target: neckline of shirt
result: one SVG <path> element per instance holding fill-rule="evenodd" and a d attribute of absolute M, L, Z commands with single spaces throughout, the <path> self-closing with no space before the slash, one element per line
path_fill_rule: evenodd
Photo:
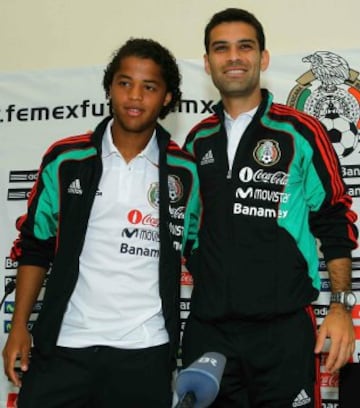
<path fill-rule="evenodd" d="M 114 119 L 111 119 L 108 123 L 103 135 L 102 144 L 102 158 L 110 157 L 108 156 L 115 154 L 123 158 L 120 152 L 114 144 L 113 141 L 111 129 Z M 156 129 L 155 129 L 149 141 L 145 147 L 136 157 L 136 158 L 140 157 L 144 157 L 152 163 L 158 166 L 159 160 L 159 153 L 158 146 L 156 138 Z"/>
<path fill-rule="evenodd" d="M 225 120 L 231 122 L 229 123 L 234 123 L 240 120 L 241 118 L 248 117 L 251 119 L 253 118 L 258 108 L 258 106 L 256 106 L 256 107 L 246 112 L 244 112 L 238 115 L 235 119 L 230 116 L 224 109 L 224 112 Z"/>

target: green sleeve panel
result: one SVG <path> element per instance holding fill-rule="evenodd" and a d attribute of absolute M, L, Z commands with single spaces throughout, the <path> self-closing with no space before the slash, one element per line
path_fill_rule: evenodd
<path fill-rule="evenodd" d="M 60 168 L 66 161 L 73 160 L 78 160 L 80 161 L 96 154 L 96 149 L 92 147 L 87 149 L 70 150 L 60 154 L 43 168 L 39 176 L 42 180 L 44 186 L 39 195 L 38 201 L 35 213 L 34 222 L 34 233 L 35 237 L 42 240 L 46 240 L 57 235 L 60 198 L 59 184 Z"/>
<path fill-rule="evenodd" d="M 196 169 L 196 164 L 192 162 L 176 156 L 168 155 L 168 164 L 183 170 L 186 176 L 182 180 L 184 185 L 186 200 L 184 212 L 184 220 L 182 242 L 182 251 L 186 248 L 188 242 L 191 242 L 192 249 L 196 248 L 198 244 L 198 233 L 201 217 L 201 200 L 199 186 L 199 181 Z"/>
<path fill-rule="evenodd" d="M 318 289 L 320 288 L 320 279 L 318 271 L 318 267 L 319 261 L 315 243 L 316 239 L 310 231 L 309 220 L 310 211 L 318 211 L 322 205 L 326 196 L 325 190 L 321 180 L 313 164 L 313 151 L 309 142 L 288 123 L 279 123 L 270 121 L 265 124 L 282 132 L 286 133 L 293 139 L 295 155 L 287 171 L 289 175 L 289 180 L 283 191 L 288 199 L 283 201 L 279 205 L 279 209 L 282 214 L 286 214 L 286 217 L 277 218 L 278 225 L 287 231 L 288 234 L 292 236 L 299 250 L 302 254 L 308 265 L 309 275 L 313 282 L 313 286 Z"/>
<path fill-rule="evenodd" d="M 198 139 L 206 138 L 214 134 L 215 133 L 219 132 L 221 124 L 219 123 L 214 126 L 207 128 L 205 128 L 199 131 L 189 135 L 184 146 L 184 147 L 190 154 L 194 156 L 194 145 L 195 141 L 200 140 Z"/>

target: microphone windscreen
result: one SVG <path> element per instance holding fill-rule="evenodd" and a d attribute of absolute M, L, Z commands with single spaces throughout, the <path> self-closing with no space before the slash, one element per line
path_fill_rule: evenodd
<path fill-rule="evenodd" d="M 207 352 L 188 367 L 179 372 L 177 377 L 175 386 L 177 394 L 181 399 L 186 393 L 192 392 L 195 396 L 194 408 L 203 408 L 209 406 L 215 399 L 219 391 L 221 378 L 223 373 L 226 362 L 226 357 L 220 353 L 214 352 Z"/>

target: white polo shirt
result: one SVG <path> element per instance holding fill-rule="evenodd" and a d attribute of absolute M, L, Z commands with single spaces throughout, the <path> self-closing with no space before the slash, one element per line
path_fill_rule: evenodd
<path fill-rule="evenodd" d="M 241 138 L 247 127 L 251 121 L 256 112 L 258 107 L 256 107 L 251 110 L 247 112 L 240 114 L 235 120 L 224 110 L 225 120 L 225 126 L 227 134 L 227 152 L 229 165 L 229 169 L 232 169 L 233 163 L 238 146 Z"/>
<path fill-rule="evenodd" d="M 57 344 L 69 347 L 83 347 L 95 345 L 105 345 L 127 349 L 142 348 L 163 344 L 169 341 L 163 318 L 159 293 L 159 210 L 158 206 L 159 188 L 158 159 L 159 153 L 155 133 L 144 150 L 127 164 L 113 143 L 111 133 L 112 120 L 108 125 L 103 138 L 102 151 L 103 172 L 96 197 L 91 212 L 83 248 L 80 258 L 80 267 L 79 278 L 66 310 Z"/>

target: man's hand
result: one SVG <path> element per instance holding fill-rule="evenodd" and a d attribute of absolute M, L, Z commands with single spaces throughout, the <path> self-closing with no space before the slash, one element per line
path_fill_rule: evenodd
<path fill-rule="evenodd" d="M 4 369 L 5 373 L 10 381 L 16 386 L 21 387 L 21 382 L 18 375 L 15 370 L 15 363 L 18 357 L 20 360 L 20 367 L 21 371 L 27 371 L 29 363 L 29 356 L 31 345 L 31 336 L 26 326 L 21 325 L 12 327 L 12 328 L 2 353 L 3 357 L 4 365 Z"/>
<path fill-rule="evenodd" d="M 12 319 L 11 328 L 7 341 L 3 350 L 4 369 L 6 374 L 10 381 L 16 386 L 21 386 L 21 382 L 15 370 L 15 361 L 20 357 L 20 369 L 27 372 L 29 363 L 29 355 L 32 342 L 31 336 L 27 328 L 27 323 L 31 314 L 33 307 L 42 287 L 47 270 L 46 268 L 33 265 L 21 265 L 18 269 L 16 277 L 15 307 Z"/>
<path fill-rule="evenodd" d="M 343 305 L 339 304 L 331 304 L 328 313 L 320 327 L 314 353 L 320 353 L 323 349 L 327 337 L 330 338 L 331 343 L 330 344 L 329 354 L 325 363 L 325 367 L 328 372 L 333 373 L 339 369 L 348 362 L 354 351 L 355 347 L 355 334 L 352 319 L 351 312 L 347 311 Z"/>

